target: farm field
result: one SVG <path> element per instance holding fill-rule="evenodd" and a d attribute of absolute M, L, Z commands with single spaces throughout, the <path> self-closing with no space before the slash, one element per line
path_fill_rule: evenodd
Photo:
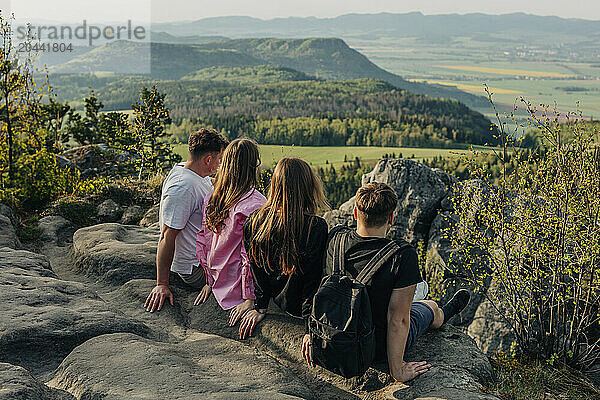
<path fill-rule="evenodd" d="M 555 101 L 559 111 L 575 111 L 578 103 L 585 117 L 597 118 L 600 114 L 600 64 L 596 62 L 574 62 L 583 57 L 574 55 L 571 59 L 562 59 L 551 51 L 522 55 L 509 38 L 492 41 L 479 41 L 469 38 L 464 40 L 455 38 L 447 43 L 436 43 L 418 38 L 406 38 L 399 40 L 381 38 L 377 41 L 356 40 L 350 41 L 352 46 L 363 53 L 379 66 L 412 81 L 417 81 L 456 87 L 470 93 L 486 96 L 482 84 L 487 83 L 494 95 L 495 103 L 505 110 L 509 109 L 521 96 L 535 105 L 546 104 L 553 106 Z M 490 117 L 492 108 L 482 108 L 476 110 Z"/>
<path fill-rule="evenodd" d="M 370 164 L 376 163 L 383 155 L 395 153 L 396 157 L 401 154 L 405 158 L 412 158 L 416 160 L 421 160 L 430 159 L 437 156 L 452 157 L 457 157 L 467 154 L 470 150 L 452 149 L 381 147 L 360 147 L 330 146 L 317 147 L 305 146 L 259 145 L 263 167 L 270 167 L 282 158 L 292 156 L 301 158 L 308 162 L 312 167 L 324 167 L 331 163 L 336 167 L 340 166 L 344 163 L 344 159 L 351 161 L 358 157 L 365 163 Z M 176 153 L 182 156 L 184 160 L 187 158 L 187 145 L 177 145 L 175 148 Z M 473 146 L 477 151 L 491 151 L 483 146 Z"/>

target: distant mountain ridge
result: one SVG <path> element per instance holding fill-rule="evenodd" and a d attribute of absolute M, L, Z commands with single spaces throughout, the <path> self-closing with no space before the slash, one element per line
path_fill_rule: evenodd
<path fill-rule="evenodd" d="M 478 32 L 485 33 L 496 33 L 510 30 L 522 34 L 528 32 L 576 35 L 593 35 L 600 38 L 600 21 L 577 19 L 569 19 L 551 16 L 540 16 L 522 13 L 495 15 L 476 13 L 462 15 L 458 14 L 425 15 L 419 12 L 399 14 L 390 13 L 368 14 L 347 14 L 332 18 L 300 17 L 279 18 L 264 20 L 250 17 L 236 16 L 206 18 L 191 22 L 161 23 L 153 25 L 153 29 L 160 30 L 176 35 L 201 35 L 218 34 L 232 37 L 249 36 L 283 36 L 287 37 L 310 36 L 341 36 L 367 34 L 381 34 L 406 37 L 435 34 L 468 35 Z"/>
<path fill-rule="evenodd" d="M 264 38 L 266 39 L 243 39 L 227 40 L 198 44 L 179 44 L 151 43 L 151 65 L 152 77 L 158 79 L 177 80 L 200 69 L 212 67 L 246 67 L 266 64 L 290 68 L 320 79 L 333 80 L 343 80 L 363 78 L 381 79 L 398 88 L 417 94 L 424 94 L 432 97 L 453 98 L 473 107 L 479 107 L 486 104 L 486 100 L 482 97 L 466 93 L 454 88 L 408 81 L 377 66 L 361 53 L 349 47 L 343 40 L 334 38 L 284 39 Z M 145 61 L 140 47 L 148 45 L 124 41 L 116 41 L 101 46 L 62 65 L 50 67 L 50 73 L 66 73 L 92 69 L 100 66 L 102 71 L 109 72 L 111 64 L 120 71 L 123 67 L 121 60 L 124 54 L 141 54 L 136 60 L 142 68 Z M 134 64 L 130 70 L 136 70 Z"/>

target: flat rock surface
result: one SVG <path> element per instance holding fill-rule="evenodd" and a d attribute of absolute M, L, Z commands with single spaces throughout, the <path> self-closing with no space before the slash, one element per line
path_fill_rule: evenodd
<path fill-rule="evenodd" d="M 232 340 L 213 335 L 197 333 L 177 344 L 162 343 L 145 339 L 131 334 L 118 334 L 99 336 L 76 348 L 57 369 L 55 377 L 49 382 L 50 386 L 66 390 L 79 399 L 101 398 L 105 400 L 138 399 L 274 399 L 317 399 L 318 395 L 314 394 L 299 380 L 270 356 L 256 353 L 253 349 Z"/>
<path fill-rule="evenodd" d="M 73 251 L 76 269 L 93 279 L 111 285 L 120 285 L 132 279 L 155 279 L 156 273 L 156 248 L 159 236 L 159 230 L 115 223 L 106 223 L 80 229 L 73 235 Z"/>
<path fill-rule="evenodd" d="M 47 257 L 26 251 L 18 251 L 2 247 L 0 251 L 0 337 L 0 362 L 8 362 L 26 367 L 37 374 L 46 372 L 55 367 L 75 347 L 88 339 L 105 333 L 128 332 L 145 335 L 149 333 L 149 329 L 141 323 L 132 320 L 123 315 L 109 310 L 107 303 L 83 284 L 59 279 L 51 269 Z"/>

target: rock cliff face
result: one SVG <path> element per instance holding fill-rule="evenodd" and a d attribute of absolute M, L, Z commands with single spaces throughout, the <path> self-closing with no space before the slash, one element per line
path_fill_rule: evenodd
<path fill-rule="evenodd" d="M 239 341 L 236 328 L 227 326 L 228 314 L 219 308 L 214 298 L 199 307 L 192 304 L 197 293 L 174 276 L 170 279 L 176 303 L 152 314 L 145 311 L 142 304 L 154 284 L 158 226 L 142 227 L 109 223 L 78 229 L 62 217 L 50 216 L 40 220 L 40 254 L 7 247 L 0 249 L 0 284 L 5 288 L 0 295 L 0 354 L 0 369 L 0 399 L 154 399 L 167 397 L 174 399 L 397 399 L 433 398 L 438 399 L 496 399 L 483 389 L 494 379 L 488 358 L 477 348 L 475 341 L 458 328 L 449 325 L 426 334 L 406 356 L 409 361 L 428 361 L 433 365 L 430 371 L 405 385 L 392 382 L 384 370 L 370 369 L 362 378 L 346 380 L 319 368 L 311 369 L 301 361 L 300 347 L 304 324 L 273 309 L 249 340 Z M 410 160 L 384 160 L 365 178 L 364 183 L 381 179 L 393 185 L 402 198 L 393 233 L 412 241 L 430 237 L 431 226 L 448 192 L 449 178 Z M 348 221 L 349 204 L 329 214 L 328 219 Z M 0 239 L 12 233 L 2 230 Z"/>

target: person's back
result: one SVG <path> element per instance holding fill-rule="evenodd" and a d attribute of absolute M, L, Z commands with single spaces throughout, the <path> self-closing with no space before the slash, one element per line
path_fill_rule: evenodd
<path fill-rule="evenodd" d="M 422 281 L 418 266 L 417 254 L 414 248 L 402 240 L 396 241 L 401 250 L 387 260 L 373 277 L 371 282 L 367 287 L 372 313 L 372 320 L 374 325 L 376 342 L 376 352 L 375 361 L 380 362 L 386 360 L 386 341 L 388 305 L 393 290 L 414 285 Z M 345 273 L 355 279 L 373 257 L 392 240 L 379 237 L 362 237 L 354 230 L 340 226 L 332 230 L 328 243 L 325 261 L 325 276 L 333 273 L 333 255 L 335 250 L 332 239 L 335 235 L 341 234 L 345 236 L 344 250 Z"/>
<path fill-rule="evenodd" d="M 183 162 L 174 166 L 163 183 L 159 211 L 159 226 L 166 225 L 174 229 L 182 230 L 176 237 L 174 254 L 171 266 L 171 271 L 182 274 L 191 274 L 193 266 L 198 264 L 196 257 L 196 235 L 202 226 L 202 209 L 204 197 L 212 190 L 211 177 L 203 177 L 185 166 Z M 172 202 L 177 202 L 176 207 Z"/>
<path fill-rule="evenodd" d="M 422 281 L 419 271 L 416 250 L 404 242 L 400 242 L 395 254 L 388 259 L 382 258 L 383 264 L 374 264 L 379 257 L 373 257 L 391 242 L 385 235 L 392 224 L 398 199 L 394 190 L 384 183 L 370 183 L 357 190 L 354 217 L 357 221 L 357 230 L 352 230 L 344 227 L 334 228 L 330 234 L 328 247 L 324 263 L 326 275 L 324 282 L 332 276 L 334 262 L 342 265 L 345 274 L 355 278 L 369 265 L 369 280 L 360 279 L 361 284 L 366 286 L 371 308 L 370 318 L 375 331 L 376 349 L 374 363 L 387 359 L 391 376 L 403 383 L 429 370 L 430 366 L 426 361 L 418 362 L 404 362 L 404 351 L 412 346 L 416 340 L 430 328 L 438 328 L 450 318 L 462 310 L 469 301 L 470 295 L 467 290 L 460 290 L 442 309 L 432 300 L 413 301 L 417 284 Z M 307 361 L 312 364 L 312 340 L 303 344 L 303 354 L 308 353 Z M 335 254 L 343 254 L 343 262 L 337 261 Z M 326 314 L 329 310 L 321 308 L 322 313 Z M 315 308 L 319 295 L 318 291 L 315 300 Z M 328 302 L 325 296 L 325 307 Z M 319 347 L 314 351 L 321 351 Z"/>

